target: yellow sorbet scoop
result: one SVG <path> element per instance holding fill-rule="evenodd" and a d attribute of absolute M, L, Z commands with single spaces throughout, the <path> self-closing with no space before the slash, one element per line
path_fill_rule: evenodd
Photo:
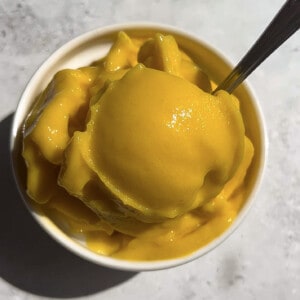
<path fill-rule="evenodd" d="M 89 121 L 85 132 L 79 133 L 86 137 L 89 157 L 85 162 L 114 196 L 110 198 L 124 214 L 142 221 L 152 223 L 176 217 L 202 205 L 220 192 L 224 185 L 233 175 L 240 163 L 244 149 L 244 126 L 236 98 L 223 91 L 218 92 L 215 96 L 205 92 L 193 84 L 179 77 L 160 71 L 145 67 L 139 64 L 128 72 L 122 79 L 110 83 L 92 107 Z"/>

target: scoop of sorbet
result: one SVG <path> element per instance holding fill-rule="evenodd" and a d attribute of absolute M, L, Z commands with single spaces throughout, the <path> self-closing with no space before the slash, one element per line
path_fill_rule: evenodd
<path fill-rule="evenodd" d="M 226 182 L 232 177 L 240 162 L 243 155 L 244 139 L 244 127 L 237 100 L 222 90 L 214 96 L 203 91 L 193 84 L 181 78 L 156 70 L 137 65 L 121 79 L 110 83 L 92 107 L 86 131 L 78 133 L 85 140 L 84 151 L 85 168 L 89 168 L 90 176 L 97 177 L 98 182 L 105 186 L 111 195 L 110 199 L 124 214 L 145 222 L 156 222 L 175 217 L 202 205 L 220 192 Z M 74 155 L 74 151 L 66 151 L 66 160 L 60 181 L 71 194 L 77 194 L 63 177 L 72 161 L 79 161 L 68 156 Z"/>

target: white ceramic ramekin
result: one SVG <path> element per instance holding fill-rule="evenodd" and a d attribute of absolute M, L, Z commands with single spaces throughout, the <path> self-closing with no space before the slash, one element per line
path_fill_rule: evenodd
<path fill-rule="evenodd" d="M 255 150 L 255 156 L 247 177 L 247 198 L 244 205 L 234 223 L 220 236 L 207 245 L 192 254 L 181 258 L 159 261 L 147 261 L 141 262 L 120 260 L 96 254 L 88 249 L 75 239 L 69 236 L 50 219 L 44 215 L 36 212 L 29 202 L 26 194 L 25 179 L 26 173 L 21 155 L 22 139 L 22 125 L 36 97 L 46 86 L 56 72 L 65 68 L 75 68 L 87 65 L 96 60 L 106 55 L 118 32 L 122 30 L 130 34 L 141 35 L 158 32 L 173 35 L 181 48 L 191 55 L 196 61 L 205 66 L 204 71 L 217 83 L 226 77 L 232 67 L 219 51 L 208 45 L 199 38 L 172 27 L 153 24 L 127 24 L 107 27 L 94 30 L 80 36 L 67 43 L 50 56 L 37 71 L 28 84 L 21 98 L 14 117 L 11 135 L 11 144 L 12 164 L 17 185 L 24 202 L 33 216 L 46 232 L 66 248 L 85 259 L 100 265 L 123 270 L 140 271 L 164 269 L 186 263 L 199 257 L 210 251 L 224 241 L 239 225 L 249 210 L 261 181 L 266 159 L 266 136 L 263 118 L 258 101 L 249 84 L 245 83 L 234 92 L 240 101 L 246 128 L 246 132 L 254 144 Z M 205 65 L 205 61 L 211 62 Z"/>

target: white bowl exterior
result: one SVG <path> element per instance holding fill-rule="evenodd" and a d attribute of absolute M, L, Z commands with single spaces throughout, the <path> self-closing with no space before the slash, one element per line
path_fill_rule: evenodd
<path fill-rule="evenodd" d="M 91 31 L 76 38 L 64 45 L 49 57 L 36 72 L 29 82 L 21 98 L 15 114 L 12 128 L 10 149 L 13 154 L 16 147 L 16 141 L 28 112 L 36 97 L 46 86 L 56 72 L 65 68 L 76 68 L 87 65 L 96 60 L 106 55 L 107 52 L 112 43 L 109 39 L 98 44 L 89 44 L 94 40 L 106 36 L 113 35 L 122 30 L 145 29 L 152 30 L 156 32 L 165 32 L 185 37 L 193 40 L 205 46 L 220 57 L 226 62 L 228 62 L 221 53 L 209 46 L 198 38 L 170 26 L 147 23 L 143 24 L 131 23 L 133 24 L 121 24 L 102 28 Z M 89 250 L 77 241 L 66 234 L 47 217 L 36 212 L 30 206 L 27 200 L 26 191 L 21 187 L 17 172 L 13 172 L 21 195 L 26 205 L 33 216 L 36 220 L 46 232 L 61 244 L 68 249 L 81 257 L 97 264 L 117 269 L 136 271 L 142 271 L 164 269 L 180 265 L 186 263 L 199 257 L 210 251 L 224 241 L 238 226 L 244 218 L 251 206 L 261 182 L 266 159 L 267 147 L 265 124 L 258 101 L 251 87 L 246 83 L 247 91 L 251 99 L 255 99 L 252 104 L 257 116 L 261 139 L 261 147 L 260 166 L 254 187 L 245 204 L 233 224 L 220 236 L 205 246 L 190 255 L 183 257 L 169 260 L 142 262 L 134 261 L 127 261 L 100 255 Z M 12 156 L 12 164 L 14 171 L 17 169 L 16 157 Z"/>

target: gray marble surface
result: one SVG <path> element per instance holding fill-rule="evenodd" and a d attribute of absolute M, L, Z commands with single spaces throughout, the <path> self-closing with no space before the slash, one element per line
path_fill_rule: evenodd
<path fill-rule="evenodd" d="M 269 156 L 264 180 L 252 210 L 240 227 L 226 242 L 212 252 L 194 262 L 170 270 L 140 273 L 121 272 L 100 267 L 84 261 L 67 252 L 48 237 L 35 223 L 24 207 L 15 189 L 9 167 L 8 137 L 13 114 L 22 91 L 29 79 L 40 64 L 58 47 L 74 37 L 89 30 L 106 25 L 131 21 L 150 21 L 173 25 L 197 35 L 224 51 L 233 62 L 237 62 L 260 33 L 284 1 L 277 0 L 252 1 L 236 0 L 209 1 L 205 0 L 165 0 L 142 1 L 134 0 L 47 1 L 31 0 L 25 1 L 0 0 L 0 182 L 1 186 L 0 233 L 0 299 L 38 299 L 61 298 L 108 299 L 172 299 L 176 300 L 193 299 L 300 299 L 300 141 L 299 137 L 300 123 L 300 32 L 292 37 L 257 70 L 249 79 L 259 97 L 266 121 L 269 138 Z"/>

